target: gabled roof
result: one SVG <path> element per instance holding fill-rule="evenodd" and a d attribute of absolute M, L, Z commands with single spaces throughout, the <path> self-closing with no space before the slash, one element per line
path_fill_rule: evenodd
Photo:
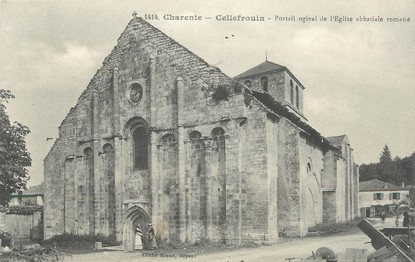
<path fill-rule="evenodd" d="M 263 73 L 270 72 L 270 71 L 286 69 L 286 67 L 269 61 L 266 61 L 262 63 L 240 74 L 235 77 L 235 79 L 241 78 L 258 74 Z"/>
<path fill-rule="evenodd" d="M 406 189 L 401 187 L 385 182 L 381 181 L 377 179 L 372 179 L 374 180 L 360 182 L 359 185 L 359 191 L 383 191 L 400 190 L 404 190 Z"/>
<path fill-rule="evenodd" d="M 338 147 L 340 148 L 344 140 L 345 142 L 345 139 L 347 143 L 347 139 L 346 135 L 339 135 L 341 136 L 336 136 L 326 137 L 327 139 L 333 146 Z"/>

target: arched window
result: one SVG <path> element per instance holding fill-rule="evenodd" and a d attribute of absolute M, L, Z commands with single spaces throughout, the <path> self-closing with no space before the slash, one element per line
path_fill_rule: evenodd
<path fill-rule="evenodd" d="M 251 80 L 246 80 L 244 83 L 246 86 L 251 87 L 252 83 Z"/>
<path fill-rule="evenodd" d="M 175 137 L 171 134 L 166 134 L 168 135 L 163 136 L 162 141 L 164 146 L 171 147 L 173 147 L 176 143 Z"/>
<path fill-rule="evenodd" d="M 222 128 L 218 127 L 212 130 L 212 134 L 213 142 L 214 143 L 213 147 L 216 147 L 218 150 L 225 147 L 225 132 Z"/>
<path fill-rule="evenodd" d="M 307 164 L 307 174 L 311 174 L 312 171 L 311 164 L 309 161 Z"/>
<path fill-rule="evenodd" d="M 217 141 L 224 140 L 225 138 L 225 132 L 222 128 L 218 127 L 212 130 L 212 135 L 213 141 Z"/>
<path fill-rule="evenodd" d="M 200 132 L 196 131 L 192 131 L 189 135 L 189 137 L 191 144 L 194 149 L 201 149 L 202 147 L 201 139 L 201 135 Z"/>
<path fill-rule="evenodd" d="M 87 159 L 91 159 L 93 156 L 93 152 L 91 148 L 89 147 L 88 147 L 84 149 L 84 155 Z"/>
<path fill-rule="evenodd" d="M 133 158 L 134 162 L 133 165 L 134 169 L 139 170 L 143 170 L 148 169 L 148 137 L 146 128 L 143 126 L 138 126 L 133 130 L 132 134 L 133 142 L 133 152 L 134 156 Z"/>
<path fill-rule="evenodd" d="M 113 148 L 111 144 L 108 143 L 103 146 L 103 150 L 104 154 L 109 153 L 113 151 Z"/>
<path fill-rule="evenodd" d="M 268 79 L 267 77 L 263 77 L 260 79 L 261 85 L 261 87 L 263 91 L 268 92 Z"/>
<path fill-rule="evenodd" d="M 290 100 L 292 105 L 294 105 L 294 87 L 293 82 L 294 81 L 290 80 Z"/>
<path fill-rule="evenodd" d="M 299 89 L 297 85 L 296 88 L 296 107 L 299 108 Z"/>
<path fill-rule="evenodd" d="M 196 131 L 192 131 L 189 135 L 190 140 L 198 140 L 202 137 L 201 136 L 200 132 Z"/>

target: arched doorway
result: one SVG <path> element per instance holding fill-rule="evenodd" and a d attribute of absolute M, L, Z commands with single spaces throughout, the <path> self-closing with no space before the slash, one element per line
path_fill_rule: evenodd
<path fill-rule="evenodd" d="M 144 236 L 148 229 L 148 224 L 152 222 L 149 215 L 145 209 L 139 206 L 133 206 L 127 210 L 124 214 L 123 219 L 123 242 L 124 250 L 129 251 L 135 251 L 135 228 L 140 227 Z M 147 244 L 144 241 L 143 245 Z"/>

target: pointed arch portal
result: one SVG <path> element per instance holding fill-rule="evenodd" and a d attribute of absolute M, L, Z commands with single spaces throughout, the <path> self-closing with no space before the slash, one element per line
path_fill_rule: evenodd
<path fill-rule="evenodd" d="M 124 250 L 129 251 L 135 251 L 135 229 L 138 225 L 141 229 L 144 236 L 148 229 L 148 224 L 152 222 L 148 213 L 145 209 L 140 206 L 133 206 L 126 211 L 123 216 L 123 244 Z"/>

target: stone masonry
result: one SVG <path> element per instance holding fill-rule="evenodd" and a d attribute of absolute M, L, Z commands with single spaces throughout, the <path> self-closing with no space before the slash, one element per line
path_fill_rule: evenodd
<path fill-rule="evenodd" d="M 62 233 L 87 234 L 102 234 L 122 240 L 126 250 L 134 248 L 134 230 L 138 225 L 145 233 L 149 222 L 153 223 L 156 233 L 164 240 L 193 242 L 205 239 L 240 244 L 244 241 L 275 241 L 279 235 L 304 236 L 308 228 L 324 221 L 345 221 L 357 215 L 357 172 L 353 172 L 353 159 L 348 141 L 339 145 L 325 138 L 308 124 L 303 111 L 303 86 L 287 68 L 267 62 L 262 69 L 249 72 L 241 79 L 228 77 L 139 17 L 134 17 L 119 38 L 117 44 L 59 127 L 59 137 L 44 160 L 45 172 L 45 239 Z M 267 91 L 258 86 L 267 84 Z M 252 83 L 243 83 L 247 79 L 251 79 Z"/>

